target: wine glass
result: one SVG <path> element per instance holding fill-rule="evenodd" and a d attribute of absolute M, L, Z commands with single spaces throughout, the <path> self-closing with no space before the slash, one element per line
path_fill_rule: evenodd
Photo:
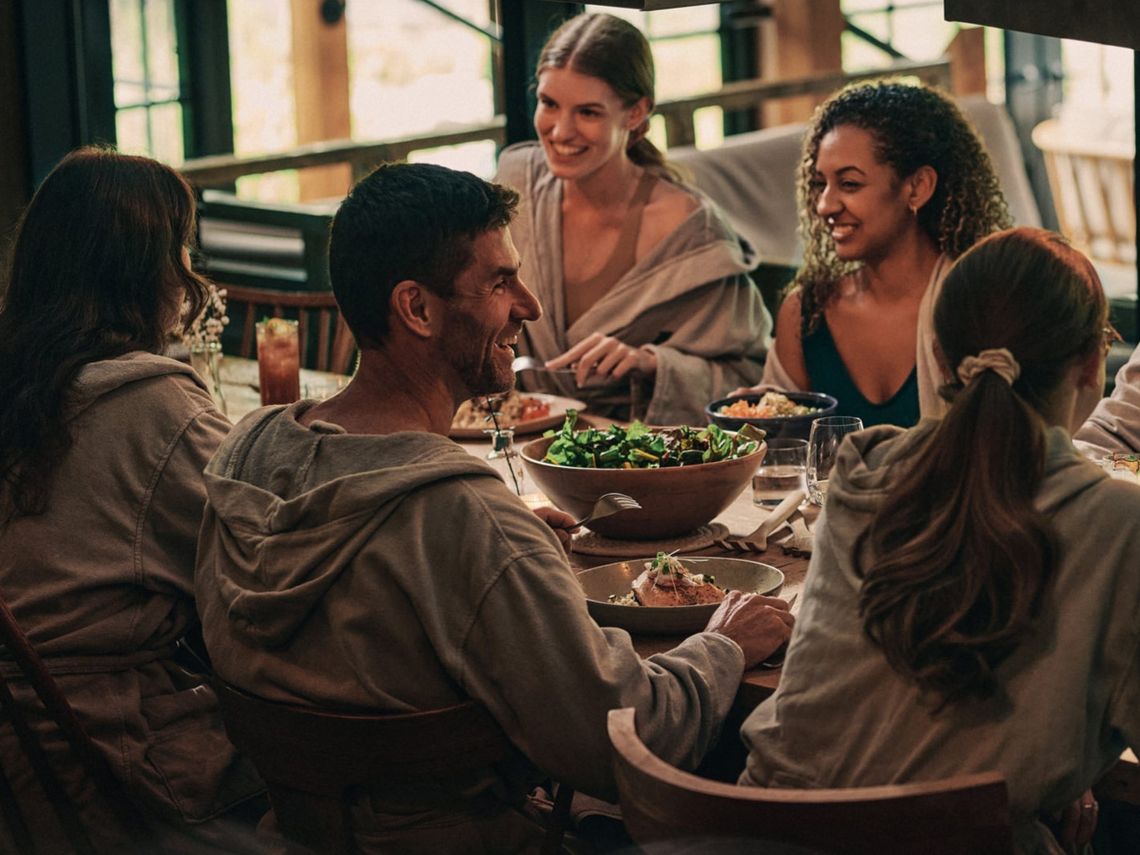
<path fill-rule="evenodd" d="M 830 473 L 835 462 L 840 444 L 846 435 L 863 429 L 861 418 L 846 416 L 828 416 L 815 419 L 812 423 L 809 436 L 807 472 L 809 495 L 810 500 L 813 504 L 822 506 L 827 492 Z"/>

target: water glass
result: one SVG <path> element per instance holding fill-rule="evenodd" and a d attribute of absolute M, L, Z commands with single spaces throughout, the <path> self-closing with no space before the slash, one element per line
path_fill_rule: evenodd
<path fill-rule="evenodd" d="M 257 352 L 261 405 L 293 403 L 300 398 L 300 362 L 298 321 L 279 318 L 273 318 L 256 324 Z"/>
<path fill-rule="evenodd" d="M 752 479 L 753 502 L 758 505 L 775 508 L 789 493 L 797 490 L 807 491 L 807 460 L 808 444 L 807 440 L 795 438 L 777 438 L 767 440 L 767 452 Z"/>
<path fill-rule="evenodd" d="M 829 416 L 815 419 L 812 423 L 808 444 L 807 474 L 809 497 L 813 504 L 822 506 L 827 492 L 830 473 L 835 462 L 840 444 L 846 435 L 863 429 L 862 420 L 856 417 L 842 416 Z"/>

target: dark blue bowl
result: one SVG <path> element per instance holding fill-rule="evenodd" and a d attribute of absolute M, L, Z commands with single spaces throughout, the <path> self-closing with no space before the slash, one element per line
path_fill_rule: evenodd
<path fill-rule="evenodd" d="M 740 400 L 744 400 L 751 404 L 757 403 L 763 396 L 758 393 L 734 396 L 712 402 L 704 409 L 710 420 L 722 428 L 728 430 L 738 430 L 746 423 L 766 431 L 768 438 L 797 438 L 808 439 L 812 421 L 817 418 L 833 415 L 838 405 L 837 399 L 826 394 L 811 392 L 782 392 L 795 403 L 811 407 L 817 410 L 804 415 L 772 418 L 754 418 L 729 416 L 718 413 L 720 409 Z"/>

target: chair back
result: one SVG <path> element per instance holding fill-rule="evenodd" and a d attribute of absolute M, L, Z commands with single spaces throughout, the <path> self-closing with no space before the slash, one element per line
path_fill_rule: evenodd
<path fill-rule="evenodd" d="M 71 762 L 95 787 L 118 823 L 122 837 L 142 847 L 149 837 L 149 825 L 132 800 L 121 782 L 114 774 L 108 761 L 91 740 L 40 656 L 28 639 L 6 603 L 0 598 L 0 642 L 14 661 L 24 681 L 30 684 L 48 716 L 63 737 L 71 753 Z M 98 851 L 76 802 L 65 786 L 57 764 L 62 761 L 58 752 L 51 755 L 19 703 L 15 699 L 8 679 L 0 672 L 0 708 L 3 712 L 3 720 L 10 724 L 28 765 L 43 791 L 64 836 L 76 853 L 93 853 Z M 39 851 L 18 797 L 0 761 L 0 813 L 12 844 L 21 855 Z"/>
<path fill-rule="evenodd" d="M 1005 781 L 998 773 L 968 775 L 937 782 L 849 789 L 799 790 L 744 787 L 707 780 L 679 770 L 654 755 L 637 736 L 633 708 L 610 711 L 608 727 L 623 818 L 632 839 L 639 844 L 662 840 L 752 840 L 822 852 L 937 855 L 968 852 L 978 855 L 1008 855 L 1014 851 Z"/>
<path fill-rule="evenodd" d="M 354 846 L 345 793 L 352 787 L 433 778 L 486 768 L 509 757 L 511 743 L 485 708 L 473 702 L 433 711 L 387 715 L 345 714 L 269 701 L 241 690 L 215 677 L 214 684 L 226 730 L 233 744 L 252 761 L 266 783 L 280 832 L 291 842 L 322 852 L 354 852 Z"/>
<path fill-rule="evenodd" d="M 247 358 L 256 358 L 256 320 L 266 315 L 298 319 L 300 358 L 302 367 L 345 374 L 349 372 L 355 347 L 354 339 L 343 320 L 331 291 L 286 291 L 248 286 L 218 283 L 227 290 L 227 305 L 236 317 L 242 317 L 242 336 L 238 355 Z"/>
<path fill-rule="evenodd" d="M 1127 143 L 1076 134 L 1057 119 L 1049 119 L 1036 126 L 1032 132 L 1033 143 L 1042 151 L 1061 232 L 1094 261 L 1134 265 L 1136 260 L 1136 216 L 1133 198 L 1133 171 L 1134 147 Z"/>

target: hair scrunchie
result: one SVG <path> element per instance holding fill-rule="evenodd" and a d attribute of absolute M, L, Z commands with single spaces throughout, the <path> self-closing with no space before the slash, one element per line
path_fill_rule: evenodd
<path fill-rule="evenodd" d="M 956 373 L 963 385 L 967 385 L 976 377 L 983 372 L 989 370 L 997 374 L 1011 386 L 1020 374 L 1020 367 L 1010 351 L 1004 348 L 984 349 L 975 356 L 969 356 L 964 358 L 959 365 Z"/>

